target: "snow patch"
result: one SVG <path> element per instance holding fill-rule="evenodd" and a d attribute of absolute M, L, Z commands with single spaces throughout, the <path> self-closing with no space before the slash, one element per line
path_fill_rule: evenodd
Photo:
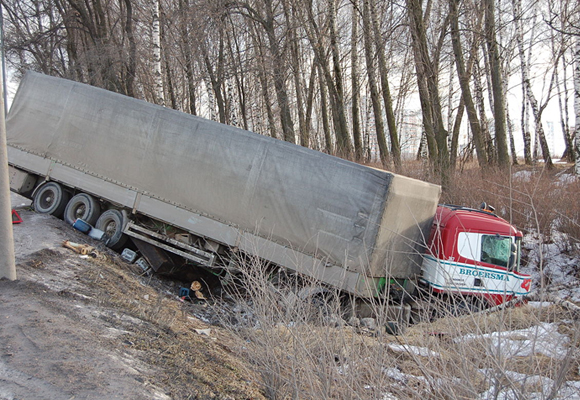
<path fill-rule="evenodd" d="M 499 388 L 495 385 L 491 385 L 489 389 L 484 392 L 479 394 L 479 399 L 483 400 L 493 398 L 503 400 L 521 399 L 524 392 L 527 400 L 535 400 L 546 399 L 551 393 L 556 382 L 549 378 L 536 375 L 528 375 L 519 373 L 512 371 L 504 371 L 501 376 L 509 379 L 509 383 L 501 386 Z M 578 399 L 580 395 L 580 382 L 576 381 L 569 381 L 563 383 L 552 399 L 556 400 L 571 399 Z M 494 377 L 498 371 L 490 369 L 484 369 L 479 371 L 484 374 L 490 381 L 495 381 Z M 536 391 L 531 390 L 536 389 Z"/>
<path fill-rule="evenodd" d="M 533 285 L 533 289 L 537 289 L 541 288 L 541 283 L 542 273 L 544 276 L 544 281 L 551 294 L 567 299 L 573 302 L 580 302 L 580 269 L 580 252 L 577 246 L 571 246 L 567 236 L 555 230 L 551 234 L 552 240 L 547 242 L 536 234 L 529 234 L 525 236 L 523 240 L 525 249 L 529 251 L 527 256 L 528 264 L 522 268 L 522 272 L 532 275 Z"/>
<path fill-rule="evenodd" d="M 454 343 L 465 343 L 473 341 L 482 341 L 487 343 L 490 351 L 496 354 L 501 353 L 502 357 L 524 357 L 539 354 L 560 360 L 564 359 L 568 353 L 567 344 L 570 342 L 568 336 L 558 333 L 558 325 L 551 323 L 544 323 L 525 329 L 511 331 L 497 332 L 479 335 L 470 334 L 454 339 Z"/>
<path fill-rule="evenodd" d="M 418 356 L 425 357 L 440 357 L 440 354 L 429 349 L 424 347 L 420 347 L 408 345 L 392 344 L 388 344 L 388 347 L 392 350 L 396 352 L 405 352 L 413 354 Z"/>
<path fill-rule="evenodd" d="M 534 171 L 522 170 L 514 173 L 512 176 L 515 180 L 518 180 L 524 182 L 530 182 L 533 175 L 534 175 Z"/>

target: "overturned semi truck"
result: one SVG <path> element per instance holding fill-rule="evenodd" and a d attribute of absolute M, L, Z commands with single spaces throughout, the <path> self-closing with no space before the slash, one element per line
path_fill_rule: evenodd
<path fill-rule="evenodd" d="M 36 211 L 64 217 L 71 224 L 79 217 L 106 232 L 110 248 L 122 248 L 128 237 L 135 242 L 154 269 L 161 270 L 177 259 L 194 266 L 215 269 L 228 269 L 232 253 L 251 255 L 362 299 L 383 296 L 394 284 L 411 293 L 418 284 L 440 293 L 458 293 L 476 296 L 494 304 L 529 293 L 531 278 L 519 271 L 521 232 L 489 211 L 438 205 L 440 194 L 439 186 L 350 162 L 313 150 L 69 80 L 28 72 L 22 79 L 7 118 L 7 138 L 12 190 L 32 199 Z"/>

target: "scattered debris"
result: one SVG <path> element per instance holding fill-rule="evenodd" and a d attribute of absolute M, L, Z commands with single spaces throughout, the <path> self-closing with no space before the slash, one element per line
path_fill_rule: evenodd
<path fill-rule="evenodd" d="M 134 251 L 128 248 L 126 248 L 122 251 L 121 256 L 121 258 L 125 261 L 129 263 L 133 263 L 136 259 L 137 257 L 137 253 Z"/>
<path fill-rule="evenodd" d="M 71 242 L 67 240 L 63 242 L 63 247 L 68 248 L 72 250 L 81 255 L 86 255 L 95 258 L 97 258 L 98 254 L 93 246 L 92 246 L 85 244 L 80 244 L 72 242 Z"/>
<path fill-rule="evenodd" d="M 192 292 L 194 297 L 200 300 L 207 300 L 201 291 L 202 287 L 201 282 L 197 281 L 193 281 L 190 286 L 190 288 L 180 288 L 179 296 L 181 300 L 187 300 L 192 301 Z"/>
<path fill-rule="evenodd" d="M 151 267 L 147 261 L 142 257 L 140 257 L 136 262 L 135 260 L 135 264 L 140 267 L 145 275 L 149 276 L 152 274 L 152 270 Z"/>
<path fill-rule="evenodd" d="M 201 291 L 202 287 L 201 283 L 198 281 L 193 281 L 190 286 L 190 290 L 194 292 L 196 298 L 202 300 L 206 300 L 206 299 Z"/>
<path fill-rule="evenodd" d="M 76 219 L 72 226 L 76 229 L 83 233 L 87 234 L 89 236 L 94 239 L 99 240 L 105 241 L 106 239 L 105 232 L 94 227 L 87 222 L 81 219 Z"/>

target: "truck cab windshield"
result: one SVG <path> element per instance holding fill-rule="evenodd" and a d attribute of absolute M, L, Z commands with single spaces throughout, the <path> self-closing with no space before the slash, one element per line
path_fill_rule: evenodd
<path fill-rule="evenodd" d="M 511 237 L 508 237 L 496 235 L 487 235 L 483 234 L 481 238 L 481 261 L 507 268 L 510 270 L 514 270 L 518 263 L 519 259 L 518 254 L 519 254 L 518 247 L 513 241 Z"/>
<path fill-rule="evenodd" d="M 459 255 L 468 259 L 495 265 L 501 267 L 506 268 L 510 271 L 519 271 L 521 242 L 521 237 L 507 236 L 502 236 L 497 234 L 470 232 L 460 232 L 457 239 L 457 248 Z"/>

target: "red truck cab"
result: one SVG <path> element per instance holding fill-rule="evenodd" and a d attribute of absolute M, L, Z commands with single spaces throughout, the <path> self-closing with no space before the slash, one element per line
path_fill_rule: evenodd
<path fill-rule="evenodd" d="M 493 306 L 529 293 L 531 286 L 531 276 L 520 272 L 520 258 L 522 233 L 506 221 L 487 209 L 474 209 L 449 205 L 440 205 L 437 209 L 430 235 L 428 249 L 422 265 L 423 281 L 433 292 L 477 296 Z"/>

